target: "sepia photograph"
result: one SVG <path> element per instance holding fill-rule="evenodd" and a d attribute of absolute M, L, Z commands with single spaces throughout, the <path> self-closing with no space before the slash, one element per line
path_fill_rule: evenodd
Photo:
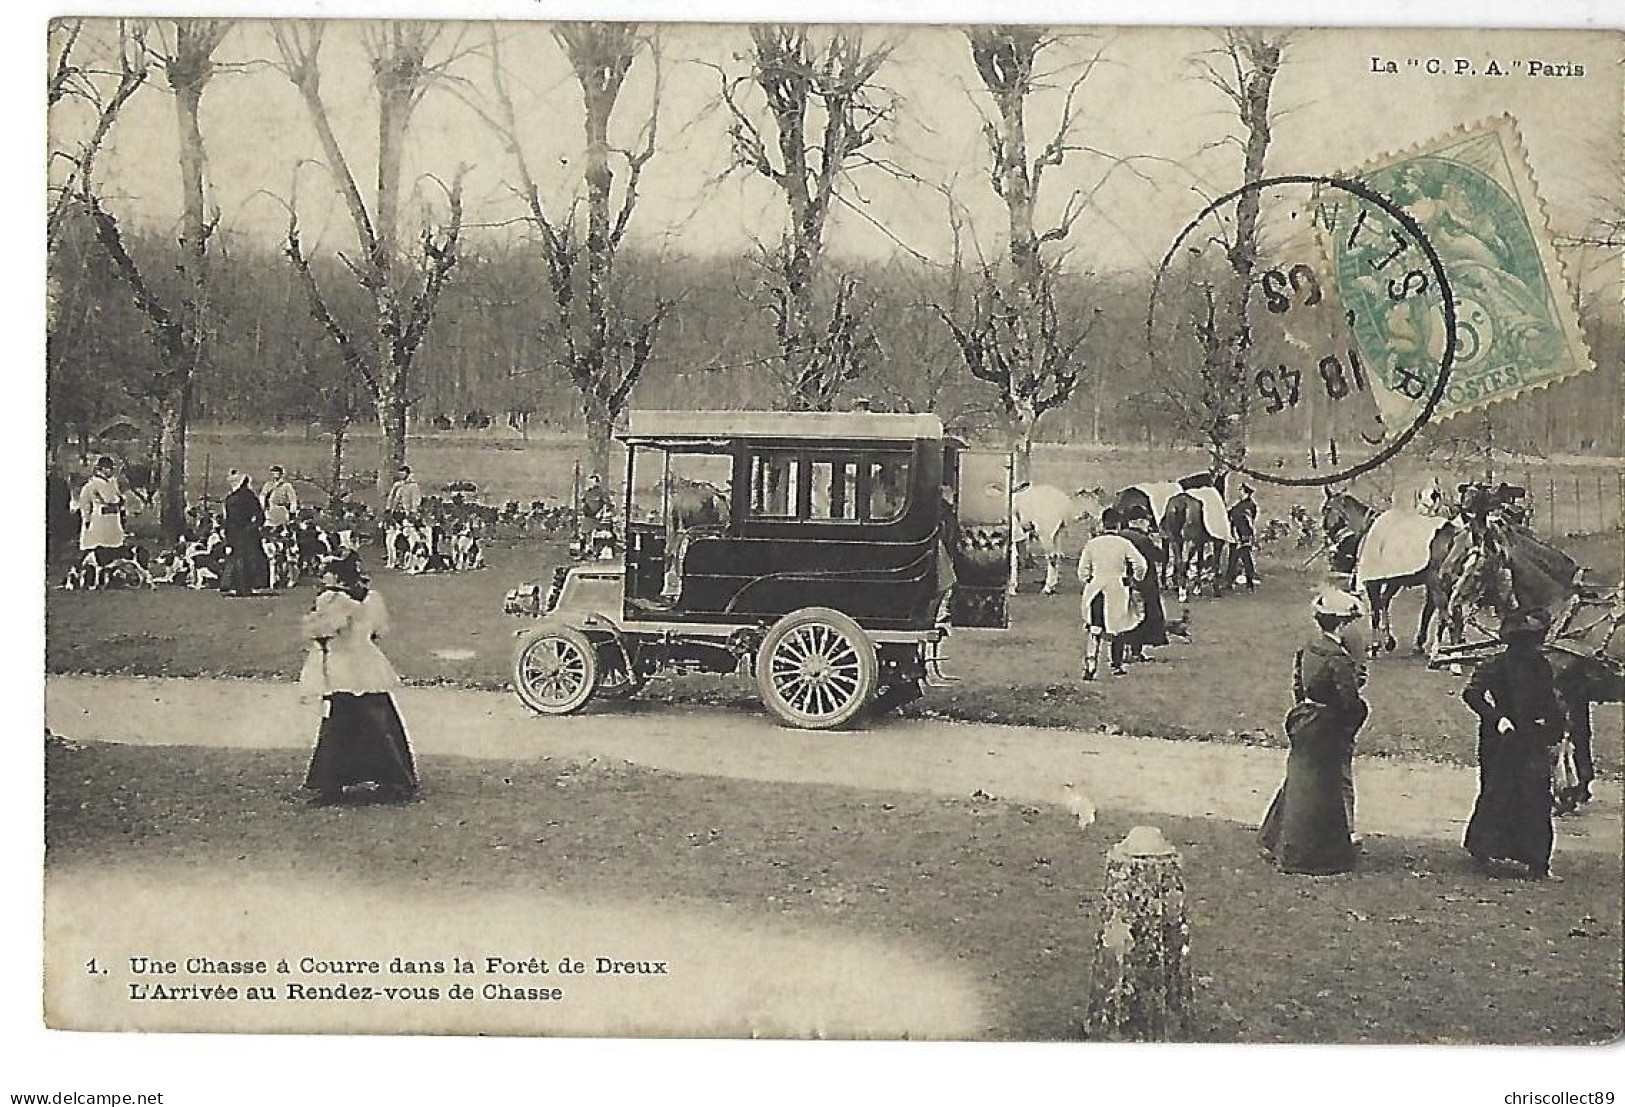
<path fill-rule="evenodd" d="M 44 448 L 43 540 L 17 572 L 43 586 L 43 688 L 43 758 L 18 767 L 43 840 L 20 880 L 44 890 L 17 941 L 41 950 L 30 1019 L 44 1034 L 132 1043 L 177 1035 L 613 1039 L 780 1039 L 807 1070 L 841 1042 L 908 1042 L 916 1063 L 951 1043 L 1072 1043 L 1063 1066 L 1123 1056 L 1111 1043 L 1218 1046 L 1247 1066 L 1265 1044 L 1454 1047 L 1581 1046 L 1519 1069 L 1482 1102 L 1611 1103 L 1625 1088 L 1572 1080 L 1625 1033 L 1625 32 L 1574 28 L 1079 25 L 1114 13 L 775 22 L 523 10 L 490 19 L 229 10 L 181 15 L 52 13 L 17 49 L 44 56 L 44 294 L 27 457 Z M 37 703 L 36 652 L 17 661 L 19 695 Z M 105 1069 L 84 1092 L 147 1093 Z"/>

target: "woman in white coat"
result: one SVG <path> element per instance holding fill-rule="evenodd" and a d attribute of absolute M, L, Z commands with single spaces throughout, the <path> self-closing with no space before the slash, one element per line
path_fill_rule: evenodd
<path fill-rule="evenodd" d="M 95 464 L 93 473 L 78 495 L 76 505 L 81 517 L 80 549 L 83 554 L 93 557 L 98 565 L 105 566 L 121 555 L 128 540 L 123 525 L 123 495 L 115 478 L 116 464 L 112 458 L 103 456 Z"/>
<path fill-rule="evenodd" d="M 1095 680 L 1102 646 L 1109 648 L 1112 674 L 1124 674 L 1122 635 L 1138 626 L 1143 614 L 1132 587 L 1148 573 L 1147 561 L 1130 541 L 1119 534 L 1121 519 L 1116 509 L 1108 508 L 1101 515 L 1103 532 L 1085 543 L 1078 565 L 1078 578 L 1083 587 L 1081 606 L 1085 632 L 1085 643 L 1082 675 L 1084 680 Z"/>
<path fill-rule="evenodd" d="M 304 617 L 303 630 L 311 645 L 300 680 L 307 693 L 321 695 L 323 710 L 318 739 L 305 782 L 319 803 L 337 803 L 349 798 L 383 802 L 411 799 L 419 785 L 412 751 L 392 694 L 400 679 L 376 643 L 389 629 L 389 616 L 381 595 L 370 590 L 355 553 L 329 561 L 322 570 L 322 586 L 313 610 Z"/>

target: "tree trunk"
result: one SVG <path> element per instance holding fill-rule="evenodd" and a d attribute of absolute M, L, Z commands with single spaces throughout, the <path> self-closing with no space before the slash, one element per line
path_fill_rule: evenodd
<path fill-rule="evenodd" d="M 381 503 L 385 500 L 394 481 L 396 471 L 406 463 L 407 454 L 406 441 L 406 428 L 407 402 L 398 398 L 386 396 L 377 398 L 376 409 L 382 437 L 380 445 L 377 485 Z"/>
<path fill-rule="evenodd" d="M 1238 197 L 1235 237 L 1229 260 L 1236 279 L 1227 302 L 1227 332 L 1230 340 L 1232 364 L 1226 385 L 1236 396 L 1234 435 L 1221 444 L 1222 457 L 1236 465 L 1246 457 L 1249 431 L 1249 390 L 1245 387 L 1251 342 L 1247 319 L 1247 307 L 1258 255 L 1258 229 L 1261 195 L 1256 189 Z M 1229 49 L 1242 52 L 1252 68 L 1238 87 L 1238 112 L 1247 135 L 1244 147 L 1243 184 L 1252 185 L 1263 179 L 1267 153 L 1271 141 L 1270 104 L 1273 81 L 1280 61 L 1281 43 L 1263 38 L 1242 44 L 1233 41 Z"/>
<path fill-rule="evenodd" d="M 583 412 L 586 428 L 589 471 L 596 474 L 608 484 L 611 474 L 613 415 L 596 395 L 588 393 L 583 401 Z"/>
<path fill-rule="evenodd" d="M 330 504 L 342 498 L 342 488 L 343 462 L 348 419 L 332 423 L 330 430 L 332 440 L 330 482 Z"/>
<path fill-rule="evenodd" d="M 158 472 L 160 512 L 160 525 L 165 537 L 175 539 L 185 527 L 186 500 L 185 487 L 186 417 L 190 388 L 187 383 L 175 394 L 166 395 L 161 402 L 160 417 Z"/>
<path fill-rule="evenodd" d="M 1096 937 L 1085 1036 L 1097 1040 L 1167 1041 L 1190 1039 L 1194 1029 L 1192 973 L 1189 958 L 1190 933 L 1179 854 L 1155 827 L 1137 827 L 1107 854 L 1100 929 Z"/>
<path fill-rule="evenodd" d="M 212 46 L 196 46 L 188 52 L 183 35 L 177 30 L 177 55 L 170 68 L 175 93 L 183 208 L 181 240 L 185 271 L 190 286 L 181 303 L 182 348 L 164 359 L 164 393 L 160 399 L 160 525 L 166 537 L 176 538 L 185 526 L 185 445 L 194 370 L 201 363 L 207 288 L 207 243 L 210 232 L 205 205 L 205 152 L 200 126 L 201 97 L 210 75 Z"/>
<path fill-rule="evenodd" d="M 382 435 L 378 487 L 381 502 L 387 495 L 397 469 L 407 463 L 406 412 L 409 402 L 409 354 L 402 354 L 396 349 L 403 325 L 400 317 L 397 248 L 403 155 L 413 106 L 414 82 L 399 72 L 400 59 L 390 55 L 375 79 L 380 100 L 375 249 L 370 263 L 376 319 L 374 346 L 379 393 L 375 398 Z"/>
<path fill-rule="evenodd" d="M 379 159 L 377 173 L 377 246 L 373 263 L 391 297 L 396 291 L 397 238 L 399 229 L 399 209 L 401 186 L 402 162 L 412 110 L 415 87 L 410 79 L 393 82 L 381 74 L 377 80 L 380 99 L 379 134 Z"/>
<path fill-rule="evenodd" d="M 1032 455 L 1035 424 L 1027 423 L 1023 427 L 1018 436 L 1016 455 L 1016 480 L 1018 485 L 1030 484 L 1032 480 Z"/>
<path fill-rule="evenodd" d="M 1041 415 L 1029 406 L 1024 406 L 1015 413 L 1014 438 L 1015 467 L 1016 471 L 1013 475 L 1016 485 L 1030 484 L 1032 480 L 1032 455 L 1037 423 Z"/>

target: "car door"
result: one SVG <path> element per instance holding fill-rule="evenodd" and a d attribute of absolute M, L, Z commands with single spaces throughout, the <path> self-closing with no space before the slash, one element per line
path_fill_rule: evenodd
<path fill-rule="evenodd" d="M 1007 628 L 1009 624 L 1008 596 L 1010 546 L 1012 535 L 1012 458 L 1007 452 L 956 450 L 951 472 L 956 509 L 953 519 L 945 521 L 949 555 L 956 578 L 949 605 L 951 625 L 958 627 Z"/>

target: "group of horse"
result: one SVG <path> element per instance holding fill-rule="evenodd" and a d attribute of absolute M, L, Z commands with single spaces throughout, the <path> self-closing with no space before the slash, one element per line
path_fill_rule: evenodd
<path fill-rule="evenodd" d="M 1420 588 L 1424 599 L 1414 647 L 1434 665 L 1459 669 L 1496 648 L 1500 620 L 1515 611 L 1538 610 L 1551 627 L 1544 650 L 1552 665 L 1566 732 L 1574 747 L 1582 800 L 1591 776 L 1591 705 L 1625 702 L 1625 585 L 1594 587 L 1575 558 L 1533 533 L 1521 501 L 1501 499 L 1485 487 L 1463 486 L 1461 503 L 1447 504 L 1436 480 L 1414 509 L 1375 510 L 1347 492 L 1326 489 L 1319 516 L 1323 547 L 1313 555 L 1328 558 L 1332 579 L 1365 596 L 1371 634 L 1367 649 L 1373 657 L 1398 648 L 1392 624 L 1392 603 L 1405 589 Z M 1231 536 L 1215 526 L 1215 503 L 1222 505 L 1223 478 L 1200 475 L 1179 482 L 1135 485 L 1110 495 L 1097 488 L 1068 493 L 1047 484 L 1022 487 L 1012 496 L 1016 543 L 1012 544 L 1010 592 L 1016 591 L 1021 546 L 1035 547 L 1045 566 L 1045 594 L 1057 590 L 1067 530 L 1094 530 L 1105 508 L 1148 513 L 1166 548 L 1162 585 L 1177 590 L 1182 603 L 1192 589 L 1210 583 L 1216 592 L 1226 587 L 1225 552 Z M 1313 527 L 1299 526 L 1301 545 Z"/>
<path fill-rule="evenodd" d="M 1072 495 L 1050 484 L 1020 486 L 1012 495 L 1013 531 L 1009 592 L 1016 595 L 1022 552 L 1036 553 L 1045 566 L 1044 594 L 1053 594 L 1059 585 L 1060 567 L 1065 558 L 1062 542 L 1069 528 L 1094 529 L 1108 507 L 1124 518 L 1138 513 L 1151 520 L 1160 536 L 1166 556 L 1162 564 L 1162 586 L 1177 592 L 1182 603 L 1192 591 L 1207 586 L 1216 594 L 1226 589 L 1225 554 L 1236 539 L 1224 504 L 1225 474 L 1200 473 L 1178 481 L 1137 483 L 1108 496 L 1103 489 L 1081 489 Z"/>
<path fill-rule="evenodd" d="M 1565 552 L 1538 537 L 1521 518 L 1503 513 L 1493 504 L 1439 505 L 1428 511 L 1393 509 L 1378 511 L 1348 493 L 1327 489 L 1321 511 L 1322 528 L 1332 573 L 1366 596 L 1372 634 L 1370 652 L 1393 651 L 1397 645 L 1391 618 L 1392 601 L 1407 588 L 1423 588 L 1423 606 L 1414 641 L 1416 651 L 1434 658 L 1460 648 L 1470 621 L 1496 620 L 1514 610 L 1541 609 L 1549 615 L 1571 598 L 1589 593 L 1582 566 Z"/>
<path fill-rule="evenodd" d="M 1378 511 L 1348 493 L 1327 491 L 1321 512 L 1331 570 L 1367 596 L 1372 655 L 1396 649 L 1390 609 L 1396 596 L 1410 587 L 1423 589 L 1423 605 L 1413 645 L 1434 664 L 1458 667 L 1495 647 L 1499 620 L 1516 611 L 1540 611 L 1550 627 L 1545 644 L 1569 736 L 1579 760 L 1582 783 L 1590 782 L 1591 705 L 1625 701 L 1625 586 L 1598 587 L 1587 581 L 1584 566 L 1528 529 L 1526 515 L 1483 499 L 1482 490 L 1471 492 L 1453 509 L 1442 504 L 1431 514 L 1400 510 Z M 1396 556 L 1384 556 L 1384 546 L 1398 546 Z M 1404 536 L 1398 543 L 1385 541 L 1384 534 Z M 1476 631 L 1476 641 L 1466 641 L 1469 627 Z"/>

